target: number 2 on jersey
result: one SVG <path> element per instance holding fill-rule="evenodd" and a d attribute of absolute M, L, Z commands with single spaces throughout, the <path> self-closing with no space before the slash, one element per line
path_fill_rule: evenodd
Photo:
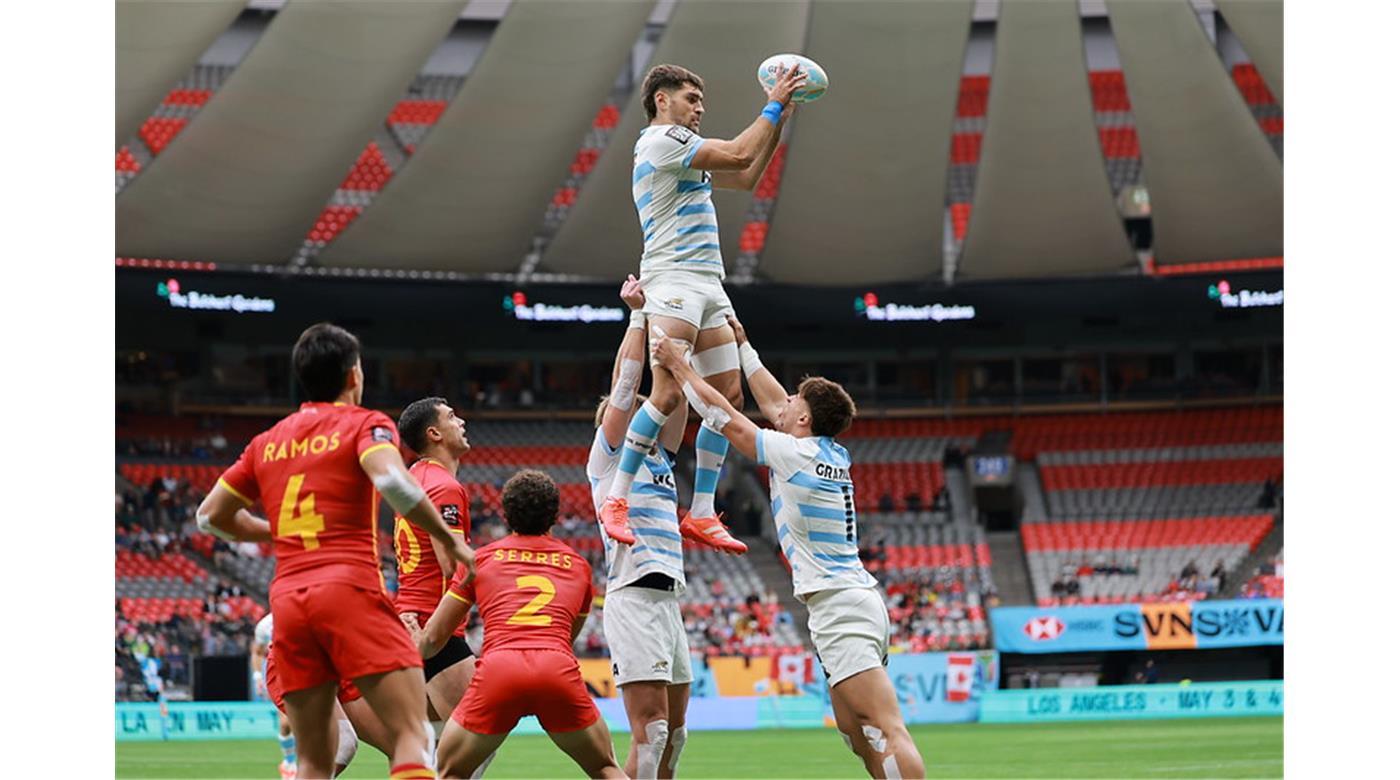
<path fill-rule="evenodd" d="M 315 493 L 308 493 L 299 500 L 299 496 L 306 474 L 294 474 L 289 480 L 281 504 L 278 520 L 278 537 L 300 536 L 306 551 L 317 550 L 320 545 L 316 535 L 325 529 L 325 517 L 315 512 Z"/>
<path fill-rule="evenodd" d="M 550 625 L 552 621 L 552 616 L 536 614 L 541 609 L 552 601 L 556 594 L 556 587 L 550 579 L 539 575 L 526 575 L 515 578 L 517 589 L 533 588 L 540 591 L 530 601 L 507 620 L 507 624 L 514 625 L 545 626 Z"/>

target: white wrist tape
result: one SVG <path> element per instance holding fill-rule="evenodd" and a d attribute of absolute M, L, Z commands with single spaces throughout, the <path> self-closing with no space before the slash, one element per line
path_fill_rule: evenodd
<path fill-rule="evenodd" d="M 723 408 L 707 404 L 701 395 L 690 383 L 683 383 L 682 389 L 691 406 L 695 409 L 703 421 L 716 431 L 721 431 L 731 420 L 730 415 Z"/>
<path fill-rule="evenodd" d="M 643 310 L 637 309 L 630 312 L 628 329 L 645 329 L 646 316 Z"/>
<path fill-rule="evenodd" d="M 746 377 L 751 377 L 756 373 L 764 368 L 758 354 L 749 342 L 745 342 L 740 345 L 738 350 L 740 363 Z"/>
<path fill-rule="evenodd" d="M 201 513 L 197 513 L 196 518 L 197 527 L 201 531 L 215 536 L 226 541 L 235 541 L 235 537 L 231 534 L 213 525 L 212 520 L 209 515 Z"/>
<path fill-rule="evenodd" d="M 642 377 L 642 362 L 634 359 L 623 359 L 621 363 L 618 376 L 614 384 L 612 393 L 609 400 L 610 405 L 620 410 L 631 413 L 636 393 Z"/>
<path fill-rule="evenodd" d="M 396 468 L 375 476 L 372 480 L 376 489 L 399 515 L 405 515 L 423 499 L 426 494 L 421 486 L 408 472 Z"/>

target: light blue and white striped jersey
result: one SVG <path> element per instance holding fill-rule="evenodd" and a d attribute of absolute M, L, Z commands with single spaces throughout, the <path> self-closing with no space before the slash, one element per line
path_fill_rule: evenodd
<path fill-rule="evenodd" d="M 663 271 L 683 270 L 713 275 L 723 280 L 725 272 L 720 250 L 717 219 L 712 199 L 711 173 L 689 168 L 696 151 L 707 141 L 686 128 L 676 125 L 655 125 L 644 128 L 634 148 L 633 196 L 640 222 L 644 246 L 640 267 L 642 279 Z"/>
<path fill-rule="evenodd" d="M 597 527 L 604 541 L 608 573 L 606 593 L 627 586 L 648 573 L 659 572 L 678 581 L 677 594 L 685 589 L 682 542 L 677 515 L 677 495 L 670 459 L 658 446 L 657 452 L 644 458 L 627 496 L 629 525 L 637 539 L 633 545 L 621 544 L 608 537 L 600 521 Z M 600 428 L 596 431 L 587 466 L 587 474 L 590 480 L 595 511 L 600 513 L 617 470 L 623 447 L 610 448 Z"/>
<path fill-rule="evenodd" d="M 795 594 L 800 601 L 816 591 L 876 586 L 877 582 L 861 563 L 858 556 L 854 487 L 849 472 L 851 462 L 847 450 L 830 437 L 795 437 L 775 430 L 759 429 L 756 443 L 757 462 L 770 468 L 770 493 L 779 543 L 791 566 Z"/>

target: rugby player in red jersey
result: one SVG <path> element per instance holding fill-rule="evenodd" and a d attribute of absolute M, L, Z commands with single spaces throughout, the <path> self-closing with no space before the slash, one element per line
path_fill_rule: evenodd
<path fill-rule="evenodd" d="M 547 534 L 558 516 L 559 492 L 552 479 L 541 471 L 520 471 L 503 486 L 502 507 L 510 535 L 477 551 L 477 579 L 465 582 L 461 568 L 424 629 L 416 637 L 424 658 L 435 655 L 475 603 L 485 624 L 483 644 L 472 681 L 443 733 L 437 756 L 437 768 L 444 777 L 469 777 L 496 750 L 523 716 L 535 715 L 552 740 L 592 778 L 625 778 L 616 761 L 608 729 L 587 690 L 571 646 L 589 613 L 592 597 L 592 571 L 588 562 L 571 548 Z"/>
<path fill-rule="evenodd" d="M 398 427 L 403 443 L 420 457 L 409 468 L 449 527 L 458 536 L 468 536 L 471 527 L 467 489 L 455 478 L 457 462 L 470 450 L 465 424 L 443 397 L 428 397 L 410 403 L 399 416 Z M 425 625 L 445 593 L 455 565 L 444 545 L 400 516 L 395 519 L 394 540 L 399 578 L 394 606 L 406 625 Z M 460 625 L 437 655 L 424 661 L 429 716 L 437 730 L 464 694 L 476 662 L 465 638 L 465 625 Z"/>
<path fill-rule="evenodd" d="M 200 527 L 228 538 L 272 538 L 277 565 L 268 596 L 276 626 L 272 646 L 298 751 L 298 777 L 331 777 L 337 740 L 333 712 L 339 680 L 352 679 L 392 736 L 391 779 L 432 777 L 433 733 L 427 720 L 421 658 L 386 594 L 378 561 L 377 512 L 380 494 L 397 511 L 438 538 L 472 575 L 475 557 L 462 538 L 451 533 L 427 495 L 402 464 L 395 425 L 385 414 L 360 407 L 364 382 L 358 338 L 342 328 L 323 322 L 303 331 L 292 352 L 292 366 L 309 402 L 253 439 L 235 464 L 227 469 L 196 512 Z M 265 522 L 246 510 L 260 499 L 269 516 Z"/>

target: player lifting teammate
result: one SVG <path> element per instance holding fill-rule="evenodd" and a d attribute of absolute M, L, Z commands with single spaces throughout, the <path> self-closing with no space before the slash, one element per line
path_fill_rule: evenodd
<path fill-rule="evenodd" d="M 276 626 L 272 645 L 296 742 L 299 777 L 331 777 L 336 743 L 333 714 L 338 680 L 353 680 L 392 736 L 391 778 L 431 777 L 433 732 L 426 719 L 422 660 L 384 591 L 377 550 L 377 511 L 379 495 L 411 522 L 430 531 L 470 571 L 475 559 L 463 539 L 451 533 L 427 495 L 403 466 L 394 423 L 384 414 L 359 407 L 364 382 L 358 338 L 341 328 L 322 322 L 303 331 L 292 352 L 293 369 L 309 401 L 271 428 L 253 438 L 236 463 L 226 471 L 198 509 L 198 524 L 227 538 L 256 538 L 271 532 L 277 566 L 268 594 Z M 255 519 L 246 509 L 261 499 L 270 521 Z"/>
<path fill-rule="evenodd" d="M 693 408 L 745 455 L 770 468 L 770 495 L 779 542 L 791 566 L 795 595 L 808 606 L 810 633 L 820 662 L 827 677 L 837 724 L 848 746 L 861 758 L 872 777 L 911 778 L 924 776 L 924 763 L 903 721 L 895 691 L 884 667 L 887 661 L 890 619 L 878 584 L 858 558 L 854 493 L 848 451 L 834 439 L 850 427 L 856 406 L 841 385 L 819 377 L 805 378 L 791 396 L 762 364 L 737 320 L 728 320 L 740 346 L 741 363 L 756 401 L 776 430 L 761 429 L 729 403 L 725 396 L 706 384 L 685 359 L 684 352 L 668 338 L 654 341 L 654 357 L 674 374 Z"/>
<path fill-rule="evenodd" d="M 734 336 L 725 319 L 733 310 L 722 284 L 725 275 L 711 188 L 753 190 L 775 150 L 793 93 L 806 82 L 801 71 L 780 69 L 763 111 L 748 128 L 731 140 L 707 139 L 697 135 L 704 111 L 702 78 L 677 65 L 659 65 L 648 71 L 643 84 L 643 104 L 650 121 L 634 147 L 633 196 L 644 239 L 639 278 L 646 293 L 647 330 L 658 329 L 696 352 L 691 360 L 699 373 L 737 408 L 743 405 Z M 683 401 L 678 384 L 666 370 L 654 370 L 651 396 L 631 418 L 617 471 L 599 515 L 609 537 L 631 545 L 636 538 L 628 526 L 627 497 L 642 462 L 668 417 Z M 717 542 L 733 552 L 744 552 L 745 546 L 729 534 L 714 511 L 714 494 L 728 441 L 708 423 L 697 433 L 695 491 L 689 513 L 681 522 L 681 532 L 691 540 Z"/>
<path fill-rule="evenodd" d="M 673 778 L 687 734 L 685 720 L 692 678 L 689 648 L 678 599 L 686 586 L 672 464 L 684 432 L 688 409 L 672 414 L 643 461 L 627 495 L 629 528 L 640 539 L 633 545 L 622 544 L 602 533 L 608 570 L 604 626 L 615 681 L 621 691 L 633 738 L 624 769 L 630 778 Z M 595 416 L 596 431 L 586 471 L 592 486 L 595 510 L 601 510 L 618 465 L 629 418 L 646 399 L 638 394 L 645 359 L 644 304 L 640 283 L 630 275 L 619 293 L 632 311 L 632 319 L 617 353 L 610 395 L 601 401 Z"/>
<path fill-rule="evenodd" d="M 471 530 L 467 489 L 456 479 L 456 464 L 471 449 L 466 436 L 466 424 L 442 397 L 428 397 L 409 404 L 400 415 L 398 428 L 404 444 L 419 456 L 409 470 L 423 488 L 453 533 L 462 537 Z M 456 569 L 446 546 L 399 515 L 395 521 L 394 540 L 399 578 L 395 607 L 402 620 L 413 625 L 425 624 L 447 589 L 450 573 Z M 427 685 L 429 715 L 436 729 L 456 705 L 469 683 L 474 666 L 473 654 L 465 639 L 465 627 L 460 625 L 439 653 L 424 662 L 424 673 Z"/>
<path fill-rule="evenodd" d="M 615 761 L 608 729 L 587 690 L 571 645 L 584 624 L 592 599 L 592 569 L 585 559 L 547 533 L 558 515 L 559 492 L 551 478 L 540 471 L 520 471 L 505 484 L 500 501 L 510 535 L 477 551 L 478 569 L 474 583 L 463 583 L 461 569 L 417 640 L 424 658 L 435 654 L 476 603 L 485 625 L 480 657 L 467 693 L 451 715 L 438 750 L 438 768 L 445 778 L 472 776 L 505 739 L 523 716 L 535 715 L 552 740 L 591 777 L 625 777 Z"/>

